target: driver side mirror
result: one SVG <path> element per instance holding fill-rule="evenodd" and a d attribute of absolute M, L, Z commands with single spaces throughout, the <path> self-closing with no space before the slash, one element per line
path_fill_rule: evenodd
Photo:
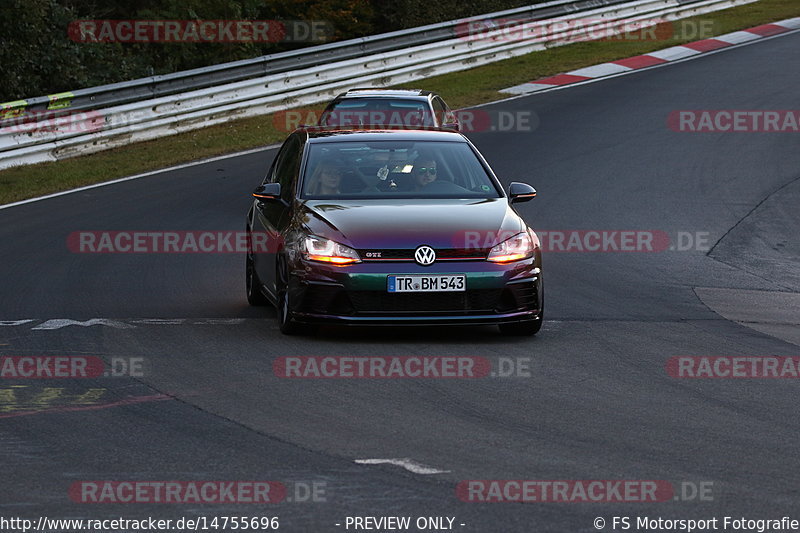
<path fill-rule="evenodd" d="M 266 183 L 258 187 L 253 191 L 252 196 L 260 201 L 279 200 L 281 199 L 281 188 L 280 183 Z"/>
<path fill-rule="evenodd" d="M 508 195 L 510 203 L 517 203 L 526 202 L 536 197 L 537 193 L 535 189 L 528 184 L 519 182 L 512 182 L 509 187 Z"/>
<path fill-rule="evenodd" d="M 455 131 L 460 131 L 460 123 L 455 113 L 449 110 L 444 116 L 442 123 L 441 128 L 450 130 Z"/>

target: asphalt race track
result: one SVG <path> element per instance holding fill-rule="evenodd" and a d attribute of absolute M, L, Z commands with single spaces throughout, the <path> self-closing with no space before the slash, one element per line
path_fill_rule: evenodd
<path fill-rule="evenodd" d="M 796 110 L 800 77 L 800 32 L 692 60 L 595 83 L 498 103 L 480 110 L 536 113 L 538 127 L 532 132 L 482 132 L 469 135 L 505 182 L 528 181 L 540 195 L 519 210 L 537 230 L 660 231 L 670 235 L 674 248 L 653 252 L 549 252 L 544 255 L 547 307 L 543 331 L 534 338 L 504 338 L 495 328 L 323 329 L 317 337 L 282 337 L 270 308 L 250 308 L 245 301 L 243 254 L 81 254 L 66 248 L 69 233 L 92 230 L 242 230 L 251 190 L 258 184 L 276 151 L 262 151 L 0 210 L 0 356 L 82 355 L 142 361 L 141 376 L 76 379 L 0 379 L 0 513 L 4 516 L 76 518 L 232 516 L 279 516 L 281 531 L 344 531 L 347 516 L 455 516 L 454 529 L 467 532 L 590 532 L 599 516 L 611 532 L 613 516 L 690 519 L 732 516 L 759 519 L 800 518 L 797 379 L 677 379 L 664 369 L 673 356 L 800 356 L 800 346 L 784 340 L 800 329 L 799 308 L 775 309 L 778 300 L 792 305 L 800 288 L 797 205 L 800 193 L 799 133 L 680 133 L 666 127 L 672 110 Z M 528 362 L 529 376 L 471 379 L 280 379 L 272 373 L 276 357 L 312 355 L 473 356 Z M 67 493 L 72 483 L 89 480 L 269 480 L 284 483 L 292 501 L 270 504 L 75 503 Z M 668 480 L 676 497 L 662 502 L 461 502 L 455 488 L 463 480 Z M 750 297 L 775 312 L 772 324 L 748 323 Z M 363 459 L 405 459 L 439 473 L 417 473 L 396 464 L 359 464 Z M 304 491 L 315 483 L 325 491 L 309 499 Z M 706 486 L 703 499 L 682 489 Z M 724 309 L 735 309 L 740 317 L 728 319 Z M 696 241 L 683 247 L 679 235 Z"/>

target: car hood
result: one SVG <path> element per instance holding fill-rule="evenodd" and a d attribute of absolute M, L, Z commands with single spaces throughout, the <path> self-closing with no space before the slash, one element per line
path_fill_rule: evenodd
<path fill-rule="evenodd" d="M 308 201 L 302 204 L 301 213 L 306 230 L 311 233 L 337 241 L 357 249 L 412 249 L 424 244 L 440 249 L 474 249 L 487 250 L 496 244 L 525 229 L 525 224 L 510 206 L 505 198 L 490 199 L 428 200 L 386 200 Z"/>

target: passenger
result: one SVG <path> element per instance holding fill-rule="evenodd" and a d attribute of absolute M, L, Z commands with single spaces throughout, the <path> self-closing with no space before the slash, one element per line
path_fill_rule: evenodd
<path fill-rule="evenodd" d="M 319 163 L 312 176 L 310 184 L 306 192 L 311 195 L 336 195 L 340 194 L 340 186 L 343 173 L 342 167 L 335 162 L 331 161 L 324 161 Z"/>

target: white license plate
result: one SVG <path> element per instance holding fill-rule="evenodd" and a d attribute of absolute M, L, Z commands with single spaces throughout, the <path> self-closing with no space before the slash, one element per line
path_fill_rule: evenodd
<path fill-rule="evenodd" d="M 388 278 L 388 292 L 392 293 L 397 292 L 457 292 L 466 290 L 466 275 L 390 275 Z"/>

